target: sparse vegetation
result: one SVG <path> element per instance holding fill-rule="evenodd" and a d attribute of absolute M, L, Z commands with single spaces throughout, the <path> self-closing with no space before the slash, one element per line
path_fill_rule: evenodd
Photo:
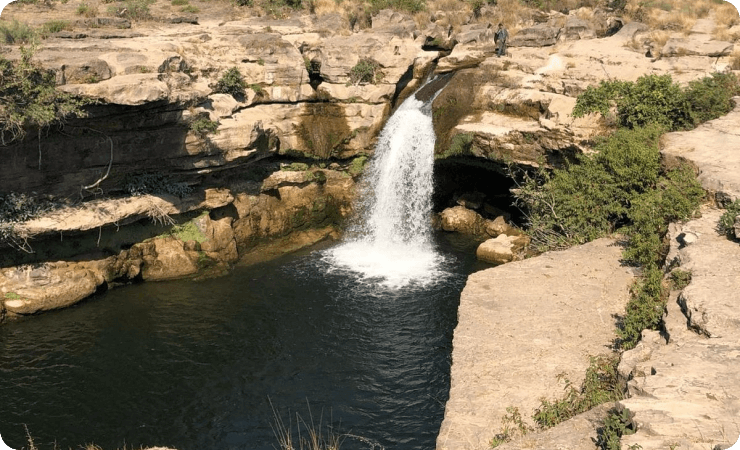
<path fill-rule="evenodd" d="M 193 5 L 187 5 L 180 9 L 181 13 L 182 12 L 194 14 L 200 12 L 200 9 L 197 7 Z"/>
<path fill-rule="evenodd" d="M 206 117 L 201 117 L 191 122 L 189 126 L 190 130 L 197 135 L 202 138 L 203 138 L 211 134 L 217 134 L 218 132 L 219 122 L 210 120 Z"/>
<path fill-rule="evenodd" d="M 18 61 L 12 62 L 0 57 L 0 96 L 3 100 L 3 106 L 0 110 L 0 144 L 9 145 L 15 141 L 23 138 L 29 129 L 41 129 L 60 122 L 71 116 L 84 117 L 86 113 L 83 107 L 91 101 L 76 97 L 64 92 L 56 90 L 55 76 L 53 72 L 38 67 L 32 60 L 34 47 L 21 47 L 21 56 Z"/>
<path fill-rule="evenodd" d="M 158 172 L 144 172 L 146 173 L 129 174 L 124 181 L 124 189 L 129 195 L 136 196 L 150 194 L 167 194 L 176 196 L 181 198 L 187 196 L 192 192 L 192 188 L 185 182 L 177 182 L 171 177 Z"/>
<path fill-rule="evenodd" d="M 673 290 L 682 290 L 690 284 L 692 278 L 692 274 L 690 271 L 686 271 L 678 269 L 671 271 L 670 278 L 671 284 Z"/>
<path fill-rule="evenodd" d="M 605 419 L 601 428 L 597 430 L 598 434 L 596 444 L 599 449 L 604 450 L 621 450 L 621 436 L 634 434 L 637 431 L 633 422 L 632 422 L 630 410 L 624 407 L 621 411 L 615 408 L 611 410 Z"/>
<path fill-rule="evenodd" d="M 229 94 L 236 98 L 243 98 L 246 93 L 245 89 L 246 85 L 241 73 L 237 67 L 232 67 L 225 72 L 213 88 L 214 92 Z"/>
<path fill-rule="evenodd" d="M 367 164 L 368 160 L 367 156 L 362 155 L 357 157 L 352 160 L 349 166 L 348 172 L 352 177 L 356 177 L 360 175 L 364 170 Z"/>
<path fill-rule="evenodd" d="M 517 436 L 524 436 L 535 430 L 533 428 L 524 422 L 518 408 L 510 406 L 506 408 L 507 413 L 501 418 L 502 428 L 501 432 L 495 435 L 490 442 L 491 448 L 495 448 L 504 443 L 510 441 Z"/>
<path fill-rule="evenodd" d="M 76 10 L 77 15 L 79 15 L 90 18 L 98 15 L 98 10 L 97 6 L 93 5 L 83 2 L 78 7 Z"/>
<path fill-rule="evenodd" d="M 18 224 L 31 220 L 56 209 L 64 205 L 63 203 L 49 196 L 41 196 L 31 195 L 24 193 L 10 192 L 5 194 L 0 195 L 0 243 L 6 244 L 18 249 L 26 251 L 30 251 L 30 247 L 26 241 L 24 236 L 18 234 L 16 228 Z"/>
<path fill-rule="evenodd" d="M 719 233 L 728 237 L 735 237 L 740 239 L 740 236 L 734 236 L 734 226 L 736 217 L 740 216 L 740 199 L 738 199 L 726 206 L 726 212 L 721 217 L 718 224 L 717 229 Z"/>
<path fill-rule="evenodd" d="M 1 43 L 10 44 L 32 44 L 37 38 L 37 34 L 35 30 L 27 24 L 20 22 L 16 19 L 11 22 L 0 22 L 0 35 Z"/>
<path fill-rule="evenodd" d="M 622 388 L 618 380 L 617 366 L 620 360 L 617 355 L 592 357 L 583 382 L 580 389 L 576 389 L 568 379 L 564 377 L 566 393 L 562 399 L 552 401 L 542 398 L 540 407 L 535 411 L 533 418 L 538 425 L 543 428 L 549 428 L 603 403 L 619 400 L 623 397 Z"/>
<path fill-rule="evenodd" d="M 115 16 L 122 17 L 133 20 L 146 20 L 151 18 L 150 7 L 156 0 L 126 0 L 122 3 L 117 5 L 113 5 L 108 8 L 108 13 Z"/>
<path fill-rule="evenodd" d="M 350 83 L 355 85 L 362 84 L 375 84 L 382 81 L 383 77 L 379 63 L 369 58 L 361 58 L 358 62 L 349 72 Z"/>

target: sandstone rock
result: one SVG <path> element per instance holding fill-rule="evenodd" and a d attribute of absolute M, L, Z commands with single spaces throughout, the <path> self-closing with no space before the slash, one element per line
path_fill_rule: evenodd
<path fill-rule="evenodd" d="M 455 36 L 457 43 L 461 45 L 472 44 L 481 44 L 489 42 L 492 43 L 494 39 L 494 35 L 495 31 L 491 22 L 486 23 L 463 25 Z"/>
<path fill-rule="evenodd" d="M 649 31 L 649 27 L 645 24 L 638 22 L 629 22 L 622 27 L 613 37 L 615 40 L 628 41 L 634 39 L 639 33 L 643 33 Z"/>
<path fill-rule="evenodd" d="M 423 46 L 437 48 L 445 50 L 452 50 L 458 42 L 452 34 L 450 29 L 441 26 L 435 23 L 430 23 L 421 35 L 423 39 Z"/>
<path fill-rule="evenodd" d="M 57 71 L 57 84 L 61 85 L 64 84 L 89 83 L 106 80 L 112 78 L 111 69 L 105 61 L 96 58 L 89 60 L 76 63 L 72 60 L 70 63 L 62 64 Z"/>
<path fill-rule="evenodd" d="M 446 209 L 440 213 L 442 229 L 446 231 L 458 232 L 473 235 L 478 235 L 482 234 L 484 225 L 484 218 L 474 211 L 461 206 L 456 206 L 451 208 Z"/>
<path fill-rule="evenodd" d="M 591 24 L 590 23 L 573 16 L 569 16 L 567 19 L 561 35 L 566 40 L 589 39 L 595 38 L 596 34 Z"/>
<path fill-rule="evenodd" d="M 482 261 L 494 264 L 502 264 L 512 261 L 517 257 L 517 253 L 523 248 L 526 243 L 526 238 L 519 236 L 508 236 L 504 234 L 500 234 L 495 238 L 487 240 L 477 247 L 476 254 L 477 258 Z"/>
<path fill-rule="evenodd" d="M 595 450 L 595 443 L 598 438 L 597 430 L 603 426 L 603 422 L 610 410 L 614 407 L 615 403 L 607 403 L 598 406 L 588 411 L 578 415 L 544 431 L 531 433 L 512 442 L 505 443 L 495 448 L 499 450 L 529 450 L 533 449 L 562 450 Z"/>
<path fill-rule="evenodd" d="M 679 56 L 696 55 L 712 57 L 721 57 L 730 55 L 734 49 L 734 45 L 730 42 L 714 41 L 700 41 L 688 39 L 669 39 L 661 50 L 661 56 Z"/>
<path fill-rule="evenodd" d="M 504 234 L 511 236 L 517 236 L 521 234 L 521 232 L 508 224 L 504 216 L 498 216 L 493 221 L 489 220 L 485 220 L 485 231 L 488 236 L 495 237 Z"/>
<path fill-rule="evenodd" d="M 261 191 L 264 192 L 275 190 L 281 187 L 288 186 L 296 186 L 305 185 L 307 182 L 306 171 L 281 170 L 273 173 L 263 181 Z"/>
<path fill-rule="evenodd" d="M 480 65 L 483 60 L 487 57 L 486 53 L 480 50 L 474 50 L 458 44 L 453 50 L 451 54 L 440 59 L 436 69 L 435 70 L 436 73 L 446 73 L 472 67 L 476 67 Z"/>
<path fill-rule="evenodd" d="M 561 31 L 561 29 L 557 27 L 552 27 L 545 24 L 539 24 L 532 27 L 523 29 L 511 38 L 509 45 L 512 47 L 538 47 L 551 46 L 556 44 Z"/>
<path fill-rule="evenodd" d="M 389 33 L 402 37 L 413 37 L 412 33 L 416 30 L 416 23 L 412 18 L 405 14 L 389 9 L 385 9 L 380 11 L 372 17 L 372 29 L 374 32 Z"/>
<path fill-rule="evenodd" d="M 99 285 L 105 281 L 101 273 L 96 270 L 92 265 L 83 263 L 76 263 L 55 262 L 41 264 L 33 267 L 29 266 L 6 269 L 0 273 L 0 290 L 4 298 L 4 308 L 10 313 L 24 315 L 66 307 L 76 303 L 94 293 Z"/>
<path fill-rule="evenodd" d="M 577 386 L 581 383 L 589 363 L 589 357 L 607 352 L 615 336 L 614 315 L 623 313 L 633 275 L 630 269 L 621 265 L 621 250 L 613 240 L 601 239 L 585 245 L 558 252 L 549 252 L 534 258 L 509 263 L 471 274 L 462 293 L 453 343 L 450 395 L 437 442 L 437 450 L 489 449 L 489 440 L 501 430 L 501 419 L 508 406 L 518 407 L 523 419 L 528 422 L 541 397 L 560 398 L 564 389 L 557 376 L 562 373 Z M 532 448 L 566 448 L 554 446 L 536 447 Z"/>
<path fill-rule="evenodd" d="M 95 84 L 69 84 L 59 87 L 65 91 L 75 95 L 90 96 L 102 99 L 109 103 L 121 105 L 140 105 L 166 99 L 170 93 L 166 83 L 159 80 L 158 74 L 144 74 L 120 75 Z"/>
<path fill-rule="evenodd" d="M 230 217 L 224 217 L 218 220 L 212 220 L 206 213 L 204 215 L 194 220 L 195 225 L 205 237 L 205 240 L 200 245 L 200 250 L 204 252 L 211 259 L 228 263 L 235 262 L 238 258 L 237 247 L 233 230 L 231 226 L 233 219 Z"/>
<path fill-rule="evenodd" d="M 740 374 L 736 369 L 736 362 L 740 355 L 740 313 L 736 306 L 737 293 L 740 289 L 740 246 L 718 235 L 714 229 L 722 211 L 703 206 L 702 217 L 674 227 L 671 233 L 671 254 L 679 253 L 673 260 L 680 262 L 680 269 L 692 272 L 691 283 L 678 295 L 679 311 L 676 296 L 672 296 L 668 305 L 668 314 L 684 315 L 665 321 L 670 344 L 652 345 L 652 351 L 644 365 L 643 376 L 635 376 L 628 384 L 632 397 L 618 402 L 634 414 L 633 420 L 637 425 L 637 434 L 622 437 L 622 446 L 638 444 L 645 450 L 676 448 L 693 450 L 728 446 L 736 441 L 738 432 L 734 420 L 740 413 L 740 401 L 734 393 L 740 389 Z M 683 233 L 698 237 L 691 245 L 683 245 L 677 237 Z M 637 348 L 624 354 L 622 358 L 635 359 L 631 354 L 641 352 L 639 343 Z"/>
<path fill-rule="evenodd" d="M 153 240 L 154 250 L 153 255 L 144 257 L 144 264 L 141 270 L 142 278 L 147 281 L 157 281 L 181 278 L 195 274 L 198 270 L 197 259 L 197 254 L 193 255 L 192 252 L 187 252 L 184 248 L 183 242 L 173 237 L 168 237 Z"/>
<path fill-rule="evenodd" d="M 705 190 L 714 193 L 722 193 L 728 195 L 732 198 L 740 198 L 740 160 L 737 156 L 736 148 L 740 148 L 740 137 L 735 131 L 740 121 L 740 103 L 736 102 L 735 109 L 725 116 L 705 123 L 691 131 L 666 133 L 662 138 L 662 147 L 661 154 L 667 165 L 671 167 L 683 162 L 688 162 L 698 169 L 698 178 Z"/>

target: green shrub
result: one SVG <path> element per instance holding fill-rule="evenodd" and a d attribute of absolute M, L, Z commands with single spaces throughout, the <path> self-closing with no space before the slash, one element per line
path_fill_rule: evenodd
<path fill-rule="evenodd" d="M 507 414 L 503 415 L 501 420 L 502 424 L 502 431 L 494 436 L 489 443 L 491 448 L 495 448 L 504 443 L 510 441 L 517 436 L 524 436 L 535 430 L 532 427 L 526 424 L 523 420 L 518 408 L 510 406 L 506 408 Z"/>
<path fill-rule="evenodd" d="M 740 215 L 740 199 L 737 199 L 726 207 L 726 211 L 721 217 L 717 226 L 717 231 L 721 234 L 731 238 L 734 234 L 734 228 L 735 218 Z M 740 236 L 734 236 L 739 239 L 740 239 Z"/>
<path fill-rule="evenodd" d="M 27 48 L 21 47 L 21 56 L 18 61 L 12 62 L 0 57 L 0 96 L 3 100 L 0 110 L 0 144 L 7 145 L 24 137 L 28 128 L 43 128 L 72 116 L 82 117 L 86 116 L 83 106 L 92 102 L 89 100 L 81 99 L 64 92 L 56 90 L 56 82 L 54 73 L 39 67 L 32 62 L 33 48 Z"/>
<path fill-rule="evenodd" d="M 232 68 L 228 69 L 213 88 L 215 93 L 222 93 L 229 94 L 236 98 L 245 96 L 246 91 L 245 90 L 246 85 L 238 68 L 233 66 Z"/>
<path fill-rule="evenodd" d="M 640 339 L 642 331 L 646 329 L 658 330 L 665 310 L 666 296 L 666 291 L 662 283 L 663 277 L 662 271 L 657 266 L 649 266 L 644 272 L 639 280 L 634 283 L 631 289 L 631 298 L 625 309 L 625 315 L 621 320 L 617 331 L 619 347 L 625 350 L 633 349 Z"/>
<path fill-rule="evenodd" d="M 414 13 L 426 10 L 426 0 L 370 0 L 370 13 L 374 14 L 383 9 L 391 8 L 398 11 L 402 11 L 410 13 Z"/>
<path fill-rule="evenodd" d="M 34 42 L 37 38 L 37 34 L 33 28 L 26 24 L 13 19 L 13 22 L 6 22 L 0 23 L 0 38 L 4 44 L 29 44 Z"/>
<path fill-rule="evenodd" d="M 686 91 L 686 96 L 690 105 L 694 120 L 696 124 L 702 123 L 723 116 L 732 110 L 733 106 L 732 97 L 740 94 L 740 83 L 734 73 L 727 73 L 725 74 L 715 73 L 700 80 L 690 82 Z"/>
<path fill-rule="evenodd" d="M 623 395 L 618 378 L 617 366 L 620 360 L 616 355 L 592 357 L 582 385 L 580 389 L 576 389 L 569 380 L 565 379 L 566 384 L 565 388 L 566 394 L 562 399 L 551 402 L 543 398 L 540 407 L 535 411 L 533 418 L 537 424 L 544 428 L 550 428 L 576 415 L 586 411 L 600 404 L 621 399 Z"/>
<path fill-rule="evenodd" d="M 108 9 L 109 14 L 134 20 L 143 20 L 150 19 L 151 15 L 149 7 L 156 1 L 154 0 L 128 0 L 116 6 L 110 6 Z"/>
<path fill-rule="evenodd" d="M 358 62 L 350 71 L 349 76 L 351 83 L 357 85 L 363 83 L 369 83 L 374 84 L 383 80 L 383 75 L 380 69 L 380 64 L 372 59 L 370 58 L 361 58 Z"/>
<path fill-rule="evenodd" d="M 193 5 L 187 5 L 182 8 L 181 7 L 181 12 L 189 13 L 194 14 L 200 12 L 199 8 Z"/>
<path fill-rule="evenodd" d="M 631 130 L 623 129 L 600 141 L 596 146 L 596 156 L 581 155 L 563 168 L 549 172 L 543 169 L 533 175 L 526 175 L 517 193 L 518 203 L 523 204 L 528 221 L 528 228 L 534 245 L 541 250 L 565 247 L 590 241 L 614 231 L 615 227 L 626 219 L 628 210 L 635 198 L 647 190 L 654 188 L 660 170 L 658 144 L 661 128 L 656 126 Z"/>
<path fill-rule="evenodd" d="M 72 29 L 71 25 L 68 21 L 62 20 L 54 20 L 46 22 L 42 25 L 41 30 L 42 37 L 46 37 L 50 34 L 65 30 L 69 30 Z"/>
<path fill-rule="evenodd" d="M 715 74 L 690 83 L 685 90 L 672 81 L 671 75 L 644 75 L 635 82 L 615 81 L 602 81 L 598 87 L 589 87 L 578 98 L 573 113 L 573 117 L 581 117 L 586 114 L 596 112 L 606 117 L 610 112 L 610 108 L 615 107 L 618 122 L 620 126 L 629 128 L 642 127 L 652 124 L 662 125 L 666 130 L 679 130 L 690 129 L 703 122 L 717 118 L 729 112 L 733 107 L 731 97 L 740 94 L 740 83 L 734 74 Z"/>
<path fill-rule="evenodd" d="M 597 447 L 602 450 L 621 450 L 621 437 L 625 435 L 630 435 L 636 432 L 635 426 L 631 419 L 629 409 L 625 408 L 620 411 L 616 409 L 611 410 L 605 419 L 602 427 L 598 431 L 596 443 Z"/>
<path fill-rule="evenodd" d="M 353 159 L 350 164 L 348 171 L 351 176 L 355 177 L 361 174 L 364 170 L 368 161 L 368 157 L 363 155 L 364 156 L 359 156 Z"/>
<path fill-rule="evenodd" d="M 78 7 L 75 12 L 79 15 L 87 17 L 94 17 L 98 14 L 98 10 L 96 6 L 92 6 L 87 3 L 83 2 Z"/>
<path fill-rule="evenodd" d="M 198 135 L 202 138 L 210 134 L 217 134 L 218 130 L 219 122 L 213 121 L 207 118 L 203 117 L 195 120 L 190 123 L 189 127 L 192 132 Z"/>
<path fill-rule="evenodd" d="M 681 290 L 687 287 L 690 283 L 692 278 L 692 274 L 690 271 L 686 271 L 678 269 L 671 271 L 670 280 L 672 285 L 672 289 L 677 290 Z"/>
<path fill-rule="evenodd" d="M 281 169 L 283 171 L 301 171 L 301 172 L 310 170 L 309 169 L 309 165 L 305 163 L 295 162 L 288 165 L 282 166 Z"/>
<path fill-rule="evenodd" d="M 602 81 L 598 87 L 589 87 L 578 98 L 573 113 L 573 117 L 581 117 L 589 113 L 598 112 L 604 116 L 608 115 L 610 107 L 615 106 L 617 111 L 617 119 L 620 126 L 629 128 L 642 127 L 654 124 L 658 124 L 668 130 L 678 130 L 692 128 L 694 123 L 691 114 L 691 109 L 685 94 L 678 84 L 674 83 L 670 75 L 646 75 L 639 78 L 636 82 L 612 81 Z"/>

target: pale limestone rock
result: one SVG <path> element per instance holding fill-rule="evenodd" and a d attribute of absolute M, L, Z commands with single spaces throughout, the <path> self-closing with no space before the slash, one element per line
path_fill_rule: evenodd
<path fill-rule="evenodd" d="M 114 199 L 93 200 L 76 206 L 66 207 L 59 209 L 39 218 L 31 220 L 17 226 L 17 230 L 21 235 L 30 236 L 48 233 L 95 229 L 111 223 L 123 224 L 128 223 L 148 217 L 157 217 L 165 215 L 174 215 L 200 209 L 214 209 L 231 203 L 234 199 L 228 189 L 207 189 L 200 194 L 185 198 L 181 198 L 170 195 L 145 195 Z"/>
<path fill-rule="evenodd" d="M 279 170 L 273 173 L 263 181 L 261 191 L 265 192 L 277 189 L 284 186 L 298 186 L 307 183 L 306 175 L 306 171 Z"/>
<path fill-rule="evenodd" d="M 503 216 L 498 216 L 493 221 L 489 220 L 486 220 L 485 225 L 485 231 L 489 236 L 494 237 L 504 234 L 511 236 L 514 236 L 520 234 L 515 231 L 515 229 L 508 224 Z"/>
<path fill-rule="evenodd" d="M 526 243 L 526 238 L 522 236 L 508 236 L 504 234 L 500 234 L 495 238 L 489 239 L 479 245 L 476 251 L 477 258 L 482 261 L 494 264 L 501 264 L 513 261 L 517 257 L 517 253 L 523 248 Z"/>
<path fill-rule="evenodd" d="M 597 430 L 603 426 L 603 421 L 614 406 L 614 403 L 607 403 L 598 406 L 588 411 L 573 417 L 547 430 L 528 434 L 523 437 L 519 437 L 512 441 L 496 447 L 497 450 L 529 450 L 533 449 L 552 450 L 596 450 L 595 443 L 598 437 Z"/>
<path fill-rule="evenodd" d="M 740 160 L 737 156 L 737 148 L 740 148 L 740 136 L 736 131 L 740 122 L 740 102 L 736 102 L 735 108 L 727 115 L 705 123 L 691 131 L 667 133 L 663 136 L 661 154 L 669 165 L 675 165 L 684 161 L 691 163 L 698 171 L 698 178 L 704 189 L 714 193 L 723 193 L 732 198 L 740 198 Z"/>
<path fill-rule="evenodd" d="M 549 26 L 548 24 L 539 24 L 532 27 L 523 29 L 509 40 L 509 46 L 514 47 L 539 47 L 556 45 L 562 28 Z"/>
<path fill-rule="evenodd" d="M 25 315 L 66 307 L 76 303 L 94 293 L 99 285 L 105 281 L 101 271 L 93 263 L 51 262 L 33 266 L 24 266 L 0 270 L 0 292 L 3 296 L 5 308 L 10 314 Z"/>
<path fill-rule="evenodd" d="M 457 45 L 449 55 L 442 58 L 439 60 L 436 70 L 435 68 L 436 73 L 445 73 L 478 66 L 489 56 L 485 51 L 470 48 L 462 45 Z"/>
<path fill-rule="evenodd" d="M 615 335 L 614 314 L 623 314 L 633 277 L 631 269 L 621 265 L 621 249 L 613 240 L 601 239 L 591 243 L 558 252 L 549 252 L 534 258 L 509 263 L 475 273 L 470 276 L 461 296 L 458 325 L 454 330 L 450 395 L 437 442 L 437 450 L 486 449 L 493 436 L 501 431 L 501 419 L 508 406 L 518 407 L 524 420 L 528 421 L 542 396 L 550 399 L 559 398 L 563 392 L 563 385 L 558 380 L 558 374 L 562 373 L 577 386 L 581 384 L 591 356 L 607 353 Z"/>
<path fill-rule="evenodd" d="M 720 447 L 725 448 L 736 441 L 740 432 L 737 427 L 737 418 L 740 414 L 740 401 L 735 393 L 740 389 L 740 373 L 737 369 L 737 361 L 740 356 L 740 311 L 737 306 L 737 294 L 740 290 L 740 246 L 716 233 L 715 228 L 722 211 L 703 207 L 702 217 L 672 228 L 670 240 L 673 254 L 679 254 L 672 259 L 681 263 L 680 269 L 692 272 L 691 282 L 678 296 L 674 295 L 669 300 L 666 327 L 670 344 L 654 346 L 649 359 L 643 363 L 651 370 L 643 372 L 645 376 L 636 376 L 628 383 L 632 397 L 618 402 L 631 410 L 638 429 L 636 434 L 622 437 L 622 446 L 638 444 L 645 450 L 672 448 L 690 450 Z M 686 246 L 677 238 L 683 234 L 691 234 L 697 237 L 696 241 Z M 634 358 L 630 353 L 642 351 L 637 349 L 625 353 L 623 358 Z"/>
<path fill-rule="evenodd" d="M 442 229 L 446 231 L 450 231 L 473 235 L 478 235 L 482 233 L 484 225 L 484 218 L 474 211 L 461 206 L 454 207 L 445 209 L 440 215 Z"/>
<path fill-rule="evenodd" d="M 205 109 L 207 110 L 212 121 L 218 121 L 223 118 L 232 116 L 239 106 L 239 103 L 234 98 L 234 97 L 228 94 L 211 94 L 208 99 L 205 105 Z"/>
<path fill-rule="evenodd" d="M 68 84 L 60 87 L 60 89 L 75 95 L 90 96 L 102 99 L 109 103 L 123 105 L 140 105 L 166 99 L 171 92 L 166 83 L 159 80 L 159 74 L 140 74 L 122 75 L 94 84 Z"/>
<path fill-rule="evenodd" d="M 735 45 L 730 42 L 716 41 L 698 41 L 695 39 L 669 39 L 661 50 L 661 56 L 681 56 L 696 55 L 712 57 L 721 57 L 731 55 Z"/>

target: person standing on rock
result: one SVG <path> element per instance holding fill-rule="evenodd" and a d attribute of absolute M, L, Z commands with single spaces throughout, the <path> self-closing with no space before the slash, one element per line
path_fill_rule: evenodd
<path fill-rule="evenodd" d="M 508 39 L 508 31 L 504 28 L 502 23 L 498 23 L 498 29 L 494 35 L 494 41 L 497 45 L 496 55 L 499 57 L 503 55 L 506 55 L 506 43 Z"/>

